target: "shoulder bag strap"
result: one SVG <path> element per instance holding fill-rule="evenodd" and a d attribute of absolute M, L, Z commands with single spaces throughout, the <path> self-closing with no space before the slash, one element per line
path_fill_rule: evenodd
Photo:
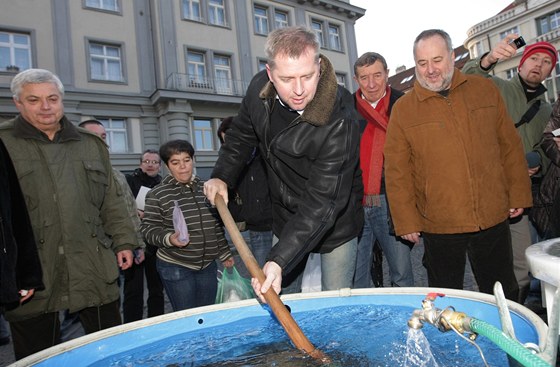
<path fill-rule="evenodd" d="M 525 123 L 528 123 L 535 116 L 539 109 L 540 108 L 541 100 L 536 100 L 528 109 L 525 113 L 521 118 L 518 123 L 515 124 L 516 129 L 517 128 Z"/>

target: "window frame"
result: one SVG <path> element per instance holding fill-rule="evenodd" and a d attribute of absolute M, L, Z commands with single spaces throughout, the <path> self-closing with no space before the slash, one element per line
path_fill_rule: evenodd
<path fill-rule="evenodd" d="M 269 10 L 266 6 L 259 4 L 254 3 L 253 6 L 253 21 L 254 33 L 258 35 L 266 36 L 270 33 L 269 18 Z M 264 16 L 257 14 L 257 10 L 264 11 Z M 263 27 L 263 23 L 265 23 L 264 25 Z"/>
<path fill-rule="evenodd" d="M 321 19 L 317 17 L 311 17 L 310 20 L 310 26 L 311 30 L 315 33 L 321 49 L 331 50 L 332 51 L 345 53 L 345 43 L 343 33 L 343 25 L 332 21 L 331 19 Z M 335 42 L 332 38 L 331 28 L 337 29 L 338 33 L 336 34 L 338 42 Z M 318 25 L 320 29 L 316 29 Z"/>
<path fill-rule="evenodd" d="M 182 18 L 182 19 L 195 22 L 204 22 L 204 19 L 203 4 L 202 0 L 182 0 L 181 4 Z M 191 15 L 187 16 L 185 12 L 186 6 L 188 6 L 189 10 L 192 10 L 192 6 L 194 2 L 198 4 L 198 10 L 199 14 L 198 18 L 195 18 Z"/>
<path fill-rule="evenodd" d="M 208 77 L 209 79 L 208 68 L 208 64 L 207 51 L 203 50 L 187 48 L 186 63 L 186 67 L 188 82 L 190 87 L 200 87 L 209 86 Z M 195 66 L 197 72 L 202 66 L 204 72 L 201 74 L 198 73 L 192 74 L 190 72 L 190 66 L 191 64 Z M 189 60 L 189 55 L 198 55 L 202 56 L 202 62 Z M 197 79 L 201 75 L 202 75 L 202 80 Z M 191 77 L 194 76 L 194 78 Z"/>
<path fill-rule="evenodd" d="M 560 9 L 556 10 L 548 13 L 536 19 L 535 20 L 537 27 L 537 32 L 539 36 L 549 33 L 555 30 L 560 29 Z M 556 23 L 556 26 L 553 28 L 551 23 Z M 546 30 L 543 29 L 543 25 L 546 25 Z"/>
<path fill-rule="evenodd" d="M 210 152 L 215 151 L 219 149 L 219 144 L 217 144 L 216 132 L 217 130 L 216 124 L 214 118 L 206 117 L 193 116 L 191 126 L 192 130 L 191 132 L 192 140 L 195 151 L 199 151 Z M 196 124 L 198 122 L 209 122 L 210 127 L 205 129 L 197 129 Z M 197 134 L 198 130 L 203 132 L 200 137 L 204 146 L 200 148 Z M 210 148 L 207 148 L 205 142 L 205 136 L 204 131 L 209 135 L 205 135 L 210 138 Z"/>
<path fill-rule="evenodd" d="M 502 40 L 508 35 L 511 34 L 519 34 L 518 26 L 514 26 L 504 31 L 499 32 L 499 39 Z"/>
<path fill-rule="evenodd" d="M 290 26 L 290 14 L 288 10 L 283 10 L 279 8 L 274 8 L 273 16 L 274 20 L 274 29 L 278 29 L 285 28 Z M 286 20 L 285 25 L 279 26 L 278 23 L 276 15 L 281 14 L 286 16 Z"/>
<path fill-rule="evenodd" d="M 122 5 L 121 0 L 114 0 L 115 6 L 116 4 L 117 9 L 108 9 L 103 7 L 103 2 L 108 1 L 110 0 L 99 0 L 100 4 L 99 8 L 93 5 L 89 5 L 87 2 L 91 0 L 83 0 L 83 8 L 89 10 L 105 12 L 115 14 L 122 14 Z"/>
<path fill-rule="evenodd" d="M 504 71 L 505 77 L 506 80 L 510 80 L 517 75 L 517 67 L 513 68 L 511 68 Z"/>
<path fill-rule="evenodd" d="M 342 34 L 341 27 L 329 21 L 328 26 L 328 47 L 330 50 L 343 52 Z M 332 29 L 336 29 L 337 31 L 335 35 L 337 39 L 335 42 L 333 39 L 333 34 L 331 31 Z M 335 46 L 336 43 L 336 48 Z"/>
<path fill-rule="evenodd" d="M 335 75 L 337 80 L 337 84 L 346 88 L 348 88 L 347 81 L 348 81 L 348 77 L 347 73 L 343 72 L 335 72 Z"/>
<path fill-rule="evenodd" d="M 311 22 L 311 30 L 315 33 L 317 40 L 319 43 L 319 47 L 323 49 L 327 48 L 326 43 L 324 37 L 324 22 L 318 19 L 312 17 Z M 314 27 L 314 25 L 318 25 L 319 27 L 318 29 Z"/>
<path fill-rule="evenodd" d="M 474 58 L 480 57 L 485 53 L 485 49 L 484 44 L 482 41 L 477 41 L 473 47 L 473 52 Z"/>
<path fill-rule="evenodd" d="M 229 2 L 226 0 L 181 0 L 180 4 L 181 18 L 182 20 L 204 24 L 210 26 L 225 28 L 231 28 Z M 188 16 L 184 9 L 192 9 L 192 3 L 197 3 L 199 7 L 199 17 L 198 19 L 192 16 Z M 219 15 L 216 19 L 216 16 L 220 11 L 215 9 L 223 9 L 223 23 L 217 22 L 215 20 L 220 18 Z M 218 1 L 222 4 L 214 4 Z"/>
<path fill-rule="evenodd" d="M 212 52 L 212 68 L 214 89 L 218 94 L 223 95 L 232 95 L 234 92 L 234 83 L 232 62 L 232 56 L 227 54 L 216 52 Z M 227 71 L 229 77 L 224 79 L 224 83 L 228 85 L 224 88 L 220 81 L 225 78 L 218 78 L 217 73 L 219 70 Z M 227 60 L 228 64 L 227 68 L 222 64 L 216 62 L 216 58 L 222 58 Z"/>
<path fill-rule="evenodd" d="M 0 28 L 0 33 L 4 33 L 8 34 L 9 38 L 8 42 L 4 47 L 8 48 L 9 52 L 9 64 L 0 66 L 0 72 L 4 72 L 11 73 L 20 71 L 25 70 L 25 66 L 21 66 L 17 65 L 17 57 L 15 54 L 15 49 L 26 49 L 27 56 L 28 68 L 33 68 L 34 64 L 34 57 L 35 53 L 33 49 L 34 41 L 34 34 L 30 31 L 20 30 L 16 30 Z M 14 35 L 27 37 L 28 42 L 27 47 L 20 47 L 14 45 L 16 45 L 13 40 Z M 12 66 L 18 67 L 12 71 L 7 69 Z"/>
<path fill-rule="evenodd" d="M 105 128 L 106 132 L 106 142 L 109 148 L 109 152 L 117 154 L 128 153 L 130 152 L 129 132 L 130 128 L 128 119 L 123 117 L 95 117 L 95 119 L 102 123 Z M 113 147 L 117 144 L 112 144 L 115 140 L 114 135 L 119 132 L 124 132 L 125 151 L 116 150 L 115 151 Z M 123 128 L 116 128 L 112 126 L 113 122 L 116 122 L 116 119 L 122 121 L 124 126 Z"/>
<path fill-rule="evenodd" d="M 253 31 L 255 35 L 262 36 L 266 36 L 272 31 L 276 29 L 283 28 L 278 26 L 276 17 L 278 13 L 279 14 L 285 15 L 285 27 L 288 27 L 292 23 L 291 18 L 291 14 L 290 10 L 285 8 L 257 2 L 255 2 L 252 7 L 253 23 Z M 258 8 L 265 11 L 267 27 L 267 32 L 263 33 L 258 31 L 256 25 L 256 16 L 255 9 Z M 262 15 L 261 18 L 265 18 Z"/>
<path fill-rule="evenodd" d="M 127 77 L 126 60 L 126 55 L 125 44 L 122 42 L 111 41 L 95 39 L 86 38 L 86 49 L 85 47 L 86 54 L 88 77 L 88 82 L 94 82 L 122 84 L 126 84 L 128 79 Z M 95 44 L 103 46 L 104 50 L 107 47 L 113 47 L 119 50 L 119 58 L 120 66 L 121 80 L 103 79 L 98 79 L 93 77 L 92 61 L 92 57 L 91 46 Z M 104 60 L 108 60 L 105 57 Z M 104 62 L 104 66 L 107 64 Z M 102 56 L 106 56 L 105 54 Z"/>
<path fill-rule="evenodd" d="M 184 46 L 187 81 L 187 88 L 203 89 L 220 95 L 232 95 L 240 92 L 238 82 L 235 78 L 235 64 L 234 54 L 226 51 L 206 49 L 202 49 L 194 47 Z M 197 54 L 203 56 L 203 62 L 199 62 L 196 64 L 200 66 L 204 65 L 204 81 L 198 81 L 192 78 L 189 72 L 189 54 Z M 219 69 L 227 70 L 214 60 L 220 57 L 222 57 L 227 59 L 229 63 L 229 78 L 227 81 L 228 87 L 224 88 L 219 82 L 218 80 L 223 78 L 216 78 L 216 71 Z"/>
<path fill-rule="evenodd" d="M 257 72 L 259 72 L 266 69 L 267 60 L 264 58 L 257 58 Z M 262 68 L 261 66 L 262 64 Z"/>
<path fill-rule="evenodd" d="M 206 0 L 207 18 L 207 24 L 209 25 L 221 27 L 227 27 L 229 26 L 228 17 L 228 13 L 227 9 L 226 2 L 225 0 Z M 211 11 L 211 8 L 219 9 L 223 9 L 223 24 L 212 22 L 211 21 L 211 15 L 213 12 L 215 17 L 217 15 L 215 11 Z M 213 4 L 211 3 L 216 1 L 221 1 L 221 6 L 211 5 Z"/>

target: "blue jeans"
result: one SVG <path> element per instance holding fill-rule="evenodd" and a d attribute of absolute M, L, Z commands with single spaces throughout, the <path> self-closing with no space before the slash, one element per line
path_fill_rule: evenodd
<path fill-rule="evenodd" d="M 372 252 L 375 241 L 378 241 L 388 262 L 390 278 L 392 286 L 405 287 L 409 287 L 414 286 L 414 280 L 410 253 L 412 247 L 389 233 L 389 229 L 387 217 L 387 201 L 384 195 L 380 195 L 380 202 L 381 206 L 364 207 L 364 226 L 359 240 L 356 267 L 356 272 L 354 278 L 354 288 L 369 288 L 373 286 L 371 274 L 372 258 Z"/>
<path fill-rule="evenodd" d="M 356 237 L 338 247 L 331 252 L 321 254 L 321 286 L 323 291 L 334 290 L 351 287 L 355 269 L 358 241 Z M 301 289 L 303 274 L 307 260 L 307 256 L 299 265 L 294 268 L 283 281 L 282 294 L 295 293 L 300 293 Z M 274 245 L 279 241 L 275 235 L 273 239 Z"/>
<path fill-rule="evenodd" d="M 217 265 L 216 261 L 213 262 L 203 270 L 192 270 L 185 267 L 169 263 L 157 258 L 156 263 L 157 269 L 173 309 L 175 311 L 214 304 L 217 291 Z"/>
<path fill-rule="evenodd" d="M 251 251 L 258 264 L 261 268 L 264 266 L 267 257 L 272 247 L 272 242 L 273 236 L 272 231 L 262 231 L 264 232 L 248 230 L 241 232 L 241 234 L 245 242 Z M 242 277 L 251 278 L 251 276 L 248 270 L 242 260 L 240 261 L 236 257 L 236 267 Z M 231 237 L 227 231 L 226 232 L 225 236 L 230 246 L 231 250 L 235 255 L 237 253 Z"/>
<path fill-rule="evenodd" d="M 272 247 L 272 243 L 273 237 L 272 231 L 268 231 L 260 232 L 256 231 L 248 230 L 249 234 L 249 243 L 248 243 L 257 262 L 262 269 L 266 261 L 266 258 L 270 251 Z"/>

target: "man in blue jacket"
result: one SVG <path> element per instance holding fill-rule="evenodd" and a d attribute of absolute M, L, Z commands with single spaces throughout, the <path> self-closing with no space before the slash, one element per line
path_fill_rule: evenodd
<path fill-rule="evenodd" d="M 289 291 L 300 291 L 301 275 L 307 255 L 312 251 L 321 253 L 322 269 L 322 290 L 329 290 L 351 287 L 355 266 L 357 243 L 357 237 L 363 225 L 363 212 L 361 204 L 363 189 L 359 164 L 359 128 L 352 95 L 345 88 L 338 86 L 333 68 L 329 60 L 318 52 L 319 48 L 314 32 L 302 27 L 289 27 L 273 31 L 266 41 L 267 67 L 253 78 L 225 143 L 222 147 L 210 180 L 205 183 L 205 193 L 213 204 L 216 192 L 227 199 L 227 188 L 234 186 L 254 147 L 258 146 L 266 162 L 273 209 L 273 231 L 277 241 L 271 250 L 263 269 L 267 280 L 262 284 L 252 279 L 256 294 L 264 301 L 262 294 L 272 286 L 277 293 L 281 291 L 282 277 L 288 275 L 285 286 L 289 285 Z"/>

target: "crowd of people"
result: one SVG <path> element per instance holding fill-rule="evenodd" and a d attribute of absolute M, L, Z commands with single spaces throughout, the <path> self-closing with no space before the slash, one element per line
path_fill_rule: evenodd
<path fill-rule="evenodd" d="M 144 278 L 147 283 L 147 317 L 164 314 L 164 290 L 174 311 L 212 304 L 215 300 L 219 265 L 227 269 L 237 265 L 221 220 L 214 205 L 217 193 L 223 197 L 265 275 L 264 283 L 251 279 L 255 294 L 264 303 L 263 294 L 272 289 L 275 293 L 301 292 L 304 270 L 310 253 L 320 253 L 321 290 L 373 287 L 372 266 L 376 246 L 381 249 L 387 261 L 391 287 L 415 286 L 410 250 L 422 241 L 424 246 L 423 262 L 430 287 L 462 289 L 465 266 L 468 258 L 480 292 L 491 293 L 495 282 L 501 282 L 506 298 L 523 304 L 531 278 L 524 255 L 525 248 L 550 234 L 535 230 L 528 214 L 544 187 L 553 207 L 559 186 L 542 184 L 551 175 L 560 176 L 560 138 L 551 133 L 560 127 L 560 102 L 550 105 L 543 83 L 558 61 L 557 50 L 548 42 L 538 42 L 519 50 L 510 42 L 519 35 L 508 35 L 489 52 L 457 69 L 451 39 L 444 30 L 432 29 L 421 32 L 413 43 L 416 79 L 413 89 L 405 94 L 389 86 L 386 58 L 375 52 L 367 52 L 354 63 L 354 78 L 359 88 L 353 94 L 338 84 L 331 61 L 322 54 L 314 32 L 300 25 L 271 31 L 265 44 L 267 67 L 253 77 L 237 114 L 224 119 L 217 133 L 222 145 L 214 169 L 206 181 L 194 174 L 196 149 L 186 140 L 168 140 L 157 150 L 145 150 L 140 158 L 140 168 L 125 176 L 111 166 L 104 125 L 95 119 L 72 123 L 63 112 L 64 87 L 56 75 L 44 69 L 28 69 L 15 76 L 10 87 L 19 116 L 0 125 L 1 208 L 0 309 L 9 322 L 16 360 L 62 342 L 61 313 L 80 322 L 85 334 L 144 318 Z M 495 65 L 522 52 L 517 75 L 506 81 L 490 75 Z M 168 174 L 162 177 L 162 161 Z"/>

